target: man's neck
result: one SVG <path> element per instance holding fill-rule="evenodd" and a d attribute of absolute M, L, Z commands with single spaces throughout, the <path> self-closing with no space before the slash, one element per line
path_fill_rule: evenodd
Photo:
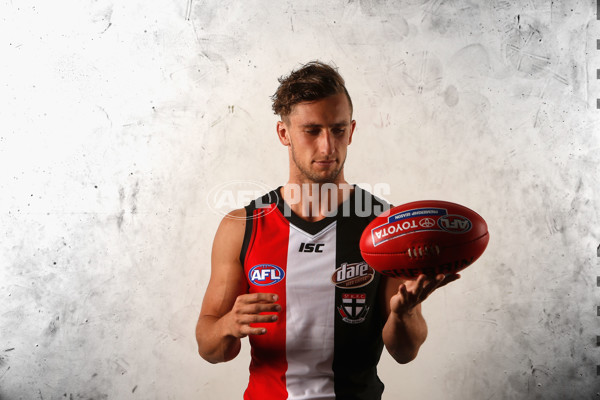
<path fill-rule="evenodd" d="M 310 222 L 315 222 L 335 214 L 342 203 L 346 201 L 353 191 L 354 187 L 345 181 L 333 183 L 317 183 L 309 182 L 301 183 L 289 182 L 284 185 L 281 191 L 283 199 L 294 213 L 301 218 Z"/>

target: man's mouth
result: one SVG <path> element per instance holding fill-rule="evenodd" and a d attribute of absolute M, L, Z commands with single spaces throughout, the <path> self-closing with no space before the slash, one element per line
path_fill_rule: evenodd
<path fill-rule="evenodd" d="M 321 166 L 329 166 L 334 164 L 335 162 L 335 160 L 315 160 L 314 163 Z"/>

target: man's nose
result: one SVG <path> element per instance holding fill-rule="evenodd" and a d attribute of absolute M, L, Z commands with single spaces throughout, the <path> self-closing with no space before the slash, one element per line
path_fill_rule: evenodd
<path fill-rule="evenodd" d="M 331 154 L 333 151 L 333 133 L 326 129 L 324 129 L 320 136 L 319 141 L 319 150 L 324 154 Z"/>

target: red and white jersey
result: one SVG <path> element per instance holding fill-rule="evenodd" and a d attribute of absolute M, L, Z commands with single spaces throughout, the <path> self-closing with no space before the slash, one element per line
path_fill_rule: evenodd
<path fill-rule="evenodd" d="M 281 199 L 280 188 L 254 201 L 246 207 L 247 215 L 246 232 L 240 259 L 244 268 L 250 292 L 277 293 L 282 310 L 276 323 L 255 325 L 267 327 L 267 334 L 250 337 L 252 357 L 249 384 L 244 396 L 245 400 L 356 399 L 379 399 L 384 387 L 377 375 L 376 368 L 383 346 L 381 335 L 384 319 L 378 292 L 381 276 L 363 261 L 358 244 L 364 227 L 380 212 L 390 206 L 357 187 L 352 195 L 338 210 L 336 215 L 311 224 L 295 215 Z"/>

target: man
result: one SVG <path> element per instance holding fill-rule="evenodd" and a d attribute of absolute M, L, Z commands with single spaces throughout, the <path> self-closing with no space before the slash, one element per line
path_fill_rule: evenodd
<path fill-rule="evenodd" d="M 318 62 L 310 62 L 281 80 L 273 101 L 273 110 L 282 118 L 277 124 L 277 136 L 289 152 L 289 180 L 285 185 L 256 200 L 244 209 L 235 210 L 222 220 L 213 242 L 211 275 L 196 330 L 199 354 L 211 363 L 228 361 L 236 357 L 240 350 L 242 338 L 249 336 L 252 356 L 250 379 L 244 398 L 257 400 L 282 399 L 379 399 L 384 390 L 375 370 L 384 345 L 393 358 L 402 364 L 414 359 L 427 334 L 427 325 L 421 313 L 421 303 L 437 288 L 457 279 L 458 275 L 419 276 L 415 281 L 404 281 L 383 277 L 362 261 L 358 244 L 363 229 L 387 205 L 367 192 L 346 182 L 343 167 L 356 124 L 352 117 L 352 103 L 342 78 L 331 66 Z M 366 206 L 370 209 L 367 216 L 356 211 Z"/>

